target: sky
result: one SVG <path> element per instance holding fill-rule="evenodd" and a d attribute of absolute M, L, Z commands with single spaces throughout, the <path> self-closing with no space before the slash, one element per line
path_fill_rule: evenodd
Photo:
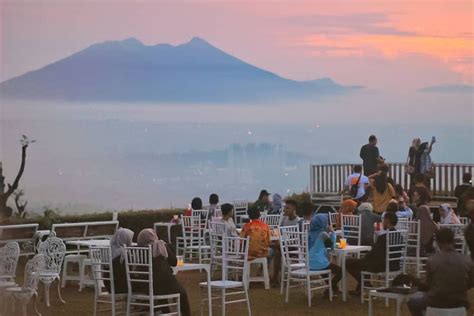
<path fill-rule="evenodd" d="M 397 91 L 411 91 L 428 86 L 442 84 L 474 84 L 474 1 L 445 0 L 441 1 L 394 1 L 390 0 L 376 1 L 315 1 L 197 1 L 175 0 L 171 1 L 71 0 L 0 0 L 0 82 L 57 61 L 98 42 L 134 37 L 146 44 L 170 43 L 174 45 L 186 42 L 195 36 L 201 37 L 217 47 L 245 61 L 290 79 L 305 80 L 329 77 L 343 84 L 362 85 L 370 89 L 381 89 Z"/>

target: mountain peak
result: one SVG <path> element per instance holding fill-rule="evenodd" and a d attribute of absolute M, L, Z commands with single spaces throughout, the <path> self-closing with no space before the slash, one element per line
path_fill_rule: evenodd
<path fill-rule="evenodd" d="M 130 46 L 144 46 L 144 44 L 140 41 L 137 39 L 133 37 L 131 37 L 121 41 L 119 42 L 123 45 Z"/>
<path fill-rule="evenodd" d="M 210 43 L 203 39 L 199 37 L 194 37 L 188 42 L 183 44 L 183 46 L 198 47 L 215 47 L 210 44 Z"/>

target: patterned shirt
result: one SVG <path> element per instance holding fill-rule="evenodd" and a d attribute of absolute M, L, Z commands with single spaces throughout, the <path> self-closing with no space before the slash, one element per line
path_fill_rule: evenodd
<path fill-rule="evenodd" d="M 256 258 L 268 257 L 268 251 L 270 243 L 270 231 L 269 226 L 265 223 L 257 219 L 245 224 L 243 227 L 241 234 L 241 238 L 250 237 L 249 254 L 249 260 L 252 260 Z"/>

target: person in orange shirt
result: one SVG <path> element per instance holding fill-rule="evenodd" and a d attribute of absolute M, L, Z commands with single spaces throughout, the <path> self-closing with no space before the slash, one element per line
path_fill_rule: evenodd
<path fill-rule="evenodd" d="M 342 215 L 353 215 L 358 205 L 357 202 L 352 199 L 347 199 L 342 203 L 338 213 L 336 227 L 337 229 L 341 229 L 342 223 Z"/>

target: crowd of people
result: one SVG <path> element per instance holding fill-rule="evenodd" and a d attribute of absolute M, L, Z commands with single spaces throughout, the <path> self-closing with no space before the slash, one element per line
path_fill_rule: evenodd
<path fill-rule="evenodd" d="M 420 252 L 422 257 L 428 257 L 426 268 L 426 285 L 420 287 L 426 291 L 407 303 L 413 316 L 421 315 L 427 306 L 447 308 L 451 307 L 468 306 L 467 291 L 474 283 L 472 260 L 474 256 L 474 189 L 471 183 L 472 176 L 466 173 L 463 177 L 463 183 L 456 188 L 455 194 L 458 199 L 457 208 L 453 209 L 449 204 L 444 204 L 432 212 L 429 204 L 432 199 L 428 180 L 431 161 L 430 155 L 435 139 L 428 144 L 416 138 L 409 150 L 407 168 L 413 180 L 408 191 L 391 178 L 384 158 L 380 156 L 375 135 L 369 137 L 369 144 L 362 146 L 360 154 L 364 164 L 354 166 L 353 173 L 349 175 L 340 193 L 350 196 L 340 204 L 336 229 L 341 227 L 341 215 L 358 214 L 361 219 L 361 245 L 371 245 L 371 250 L 361 258 L 351 258 L 346 261 L 346 268 L 357 284 L 351 294 L 360 295 L 361 271 L 376 272 L 385 272 L 386 248 L 386 234 L 380 234 L 374 242 L 374 226 L 380 225 L 384 231 L 396 231 L 397 223 L 401 218 L 420 221 Z M 208 210 L 210 219 L 218 215 L 225 226 L 229 237 L 249 237 L 249 261 L 258 258 L 267 258 L 269 264 L 273 263 L 273 274 L 270 282 L 275 286 L 280 281 L 281 257 L 279 244 L 271 241 L 272 229 L 260 218 L 262 214 L 281 214 L 280 226 L 298 226 L 302 232 L 304 223 L 308 225 L 308 246 L 309 268 L 313 270 L 331 270 L 333 291 L 337 295 L 339 282 L 342 277 L 342 268 L 329 260 L 328 249 L 335 248 L 336 238 L 328 214 L 321 211 L 316 213 L 311 203 L 303 204 L 292 199 L 284 200 L 280 194 L 271 194 L 266 190 L 261 190 L 257 200 L 248 207 L 248 220 L 239 230 L 234 220 L 234 205 L 229 203 L 220 204 L 218 194 L 210 194 Z M 184 315 L 191 315 L 186 292 L 174 276 L 171 267 L 176 265 L 176 257 L 173 247 L 160 240 L 153 229 L 145 229 L 137 235 L 138 246 L 151 245 L 153 250 L 153 263 L 155 294 L 181 293 L 181 310 Z M 116 293 L 127 292 L 124 263 L 124 245 L 131 246 L 134 232 L 121 227 L 111 240 Z M 469 217 L 469 223 L 465 232 L 465 239 L 472 258 L 464 256 L 455 250 L 453 232 L 445 228 L 440 228 L 440 224 L 460 224 L 460 217 Z M 183 215 L 190 216 L 193 210 L 203 210 L 203 201 L 196 196 Z M 389 264 L 392 271 L 400 270 L 400 261 L 394 261 Z"/>

